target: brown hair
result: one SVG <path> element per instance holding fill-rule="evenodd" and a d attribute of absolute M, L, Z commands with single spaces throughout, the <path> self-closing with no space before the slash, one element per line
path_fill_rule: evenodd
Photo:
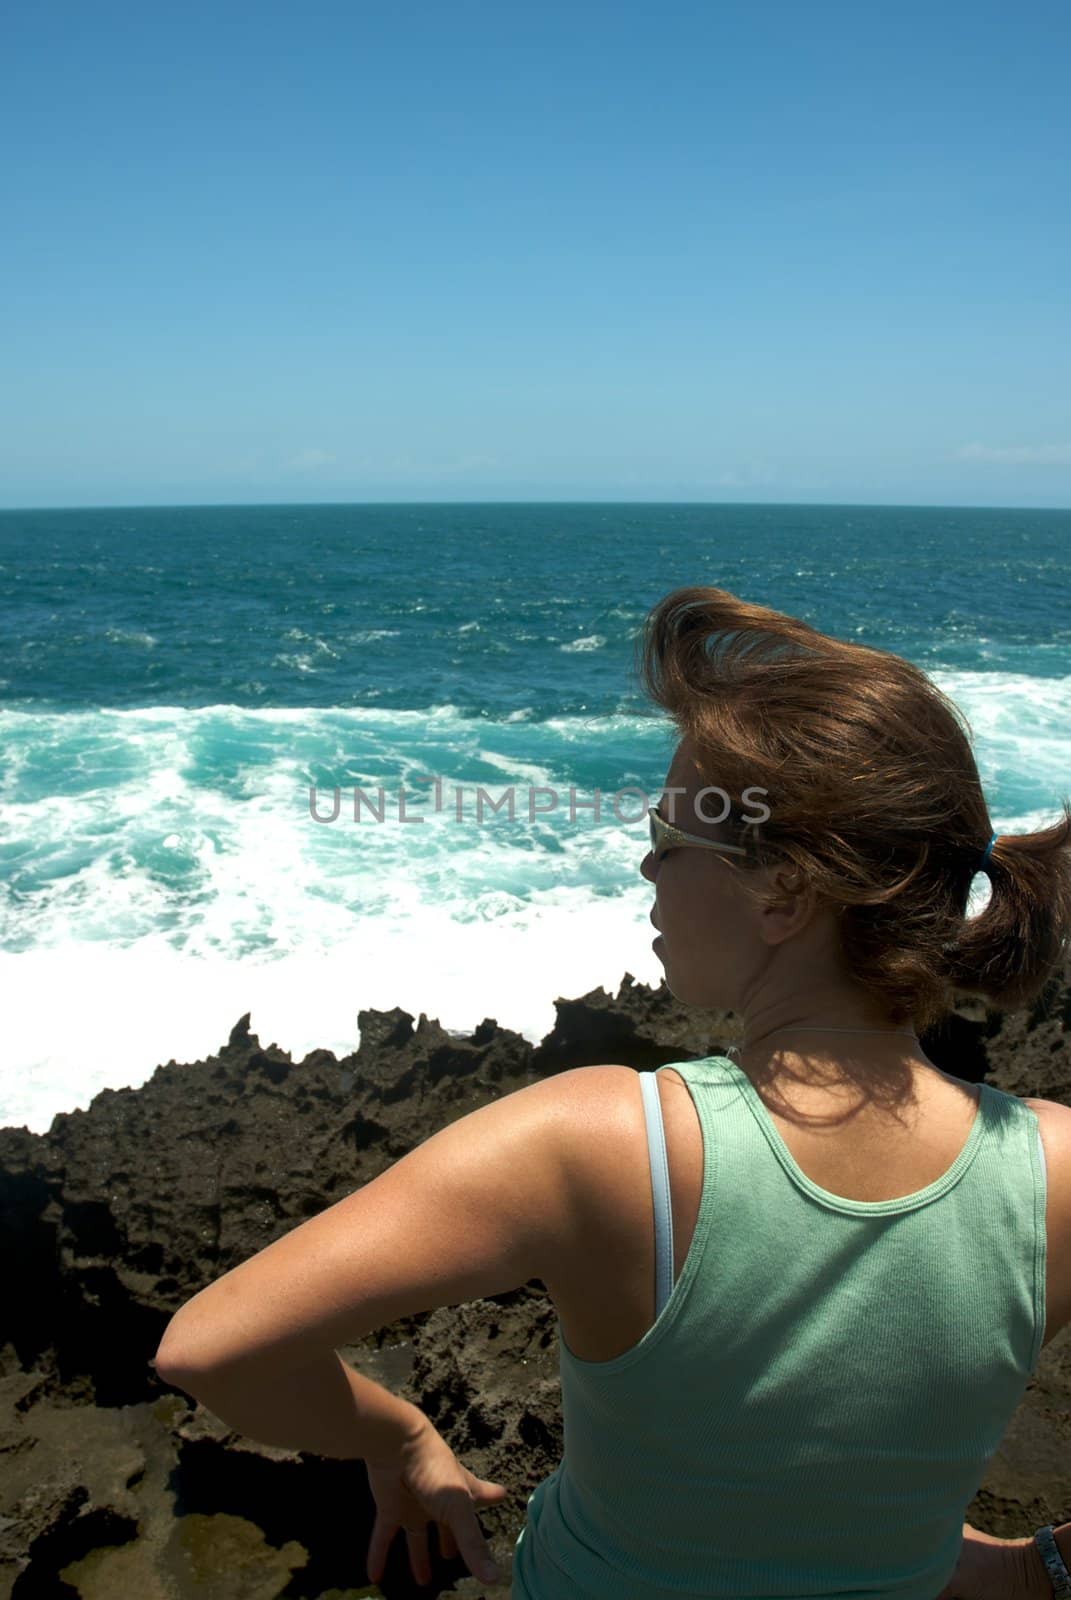
<path fill-rule="evenodd" d="M 923 1029 L 939 1021 L 957 992 L 984 996 L 1000 1011 L 1030 1005 L 1055 975 L 1071 933 L 1071 805 L 1063 798 L 1061 819 L 1046 829 L 997 837 L 985 868 L 991 879 L 990 901 L 977 916 L 966 918 L 969 890 L 993 830 L 971 746 L 969 722 L 921 669 L 893 653 L 828 636 L 797 619 L 712 587 L 684 587 L 669 594 L 652 609 L 638 643 L 638 669 L 643 688 L 694 745 L 704 782 L 723 788 L 734 801 L 725 825 L 749 850 L 745 868 L 783 864 L 773 881 L 784 893 L 806 881 L 839 918 L 844 962 L 853 980 L 884 1001 L 893 1019 Z M 768 821 L 749 820 L 761 804 L 770 809 Z M 766 792 L 746 799 L 747 788 Z"/>

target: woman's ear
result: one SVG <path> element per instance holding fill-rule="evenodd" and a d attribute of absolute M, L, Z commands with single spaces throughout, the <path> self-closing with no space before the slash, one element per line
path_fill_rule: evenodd
<path fill-rule="evenodd" d="M 760 928 L 769 943 L 778 943 L 806 927 L 817 909 L 816 896 L 802 869 L 795 863 L 780 863 L 766 870 L 766 881 L 761 903 Z"/>

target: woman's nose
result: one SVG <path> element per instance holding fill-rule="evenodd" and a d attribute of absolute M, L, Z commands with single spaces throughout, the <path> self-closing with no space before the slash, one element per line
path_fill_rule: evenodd
<path fill-rule="evenodd" d="M 654 882 L 656 875 L 656 868 L 654 856 L 652 851 L 648 850 L 641 862 L 639 870 L 642 876 L 649 882 Z"/>

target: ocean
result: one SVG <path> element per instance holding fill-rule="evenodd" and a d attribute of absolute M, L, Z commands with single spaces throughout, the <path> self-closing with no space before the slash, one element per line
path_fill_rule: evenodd
<path fill-rule="evenodd" d="M 0 512 L 0 974 L 5 999 L 0 1064 L 0 1122 L 46 1132 L 55 1113 L 85 1107 L 102 1087 L 139 1086 L 160 1062 L 197 1060 L 220 1047 L 245 1011 L 255 1033 L 300 1057 L 315 1046 L 354 1050 L 360 1009 L 399 1006 L 465 1032 L 488 1016 L 536 1041 L 554 1024 L 554 998 L 662 975 L 650 945 L 651 890 L 637 872 L 646 848 L 645 796 L 656 799 L 675 740 L 666 718 L 644 701 L 634 674 L 634 641 L 649 606 L 677 585 L 709 583 L 798 616 L 829 632 L 906 655 L 958 702 L 969 722 L 995 828 L 1005 832 L 1053 821 L 1071 768 L 1071 511 L 772 505 L 479 503 L 97 509 Z"/>

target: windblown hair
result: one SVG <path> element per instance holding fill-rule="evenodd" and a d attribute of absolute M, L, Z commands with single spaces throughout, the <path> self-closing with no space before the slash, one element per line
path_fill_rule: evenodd
<path fill-rule="evenodd" d="M 637 667 L 644 690 L 695 746 L 702 782 L 725 789 L 733 805 L 725 821 L 731 837 L 748 848 L 740 870 L 745 892 L 757 893 L 749 868 L 772 866 L 774 893 L 811 884 L 819 904 L 838 917 L 845 970 L 872 997 L 881 997 L 894 1021 L 924 1029 L 940 1021 L 958 993 L 983 996 L 999 1011 L 1034 1003 L 1060 967 L 1071 933 L 1071 807 L 1063 797 L 1061 819 L 1043 830 L 998 836 L 985 867 L 978 866 L 992 830 L 965 717 L 920 668 L 892 653 L 825 635 L 802 621 L 713 587 L 686 587 L 670 593 L 652 609 L 638 643 Z M 989 904 L 968 919 L 969 886 L 979 869 L 991 877 Z M 768 821 L 752 820 L 761 804 L 770 810 Z"/>

